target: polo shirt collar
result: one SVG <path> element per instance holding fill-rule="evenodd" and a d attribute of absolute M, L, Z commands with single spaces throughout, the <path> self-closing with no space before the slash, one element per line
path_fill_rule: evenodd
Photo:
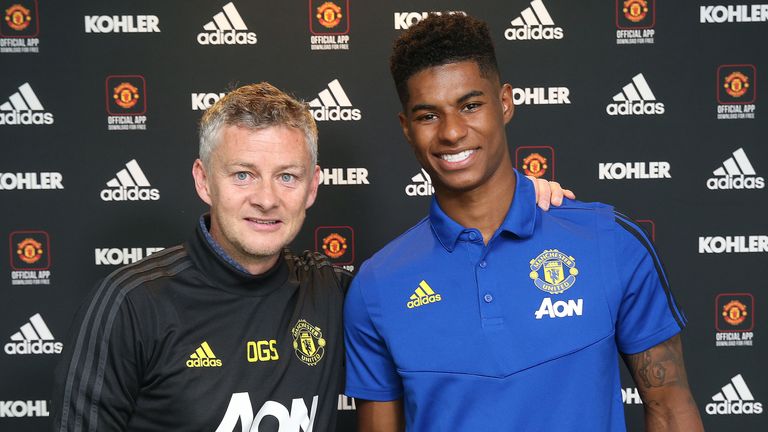
<path fill-rule="evenodd" d="M 515 193 L 509 209 L 496 235 L 500 232 L 507 232 L 518 238 L 527 238 L 533 234 L 536 218 L 535 190 L 532 182 L 515 170 L 516 180 Z M 450 252 L 454 250 L 458 241 L 463 233 L 470 227 L 463 227 L 444 213 L 435 197 L 433 197 L 430 207 L 429 218 L 433 231 L 444 248 Z"/>

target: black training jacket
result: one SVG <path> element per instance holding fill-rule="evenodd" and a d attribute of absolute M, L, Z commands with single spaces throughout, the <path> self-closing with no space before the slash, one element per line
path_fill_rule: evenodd
<path fill-rule="evenodd" d="M 56 375 L 53 411 L 54 431 L 248 431 L 323 432 L 335 429 L 337 402 L 344 376 L 343 361 L 342 304 L 350 273 L 332 267 L 322 255 L 306 252 L 299 257 L 286 250 L 276 266 L 263 275 L 251 276 L 238 271 L 213 251 L 199 227 L 194 237 L 185 244 L 167 249 L 116 271 L 100 282 L 78 311 Z"/>

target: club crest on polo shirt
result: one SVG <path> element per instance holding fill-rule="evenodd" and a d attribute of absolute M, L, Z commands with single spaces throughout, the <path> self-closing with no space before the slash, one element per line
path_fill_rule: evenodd
<path fill-rule="evenodd" d="M 550 294 L 559 294 L 569 289 L 575 284 L 576 278 L 579 273 L 574 258 L 556 249 L 547 249 L 531 260 L 529 277 L 533 280 L 535 286 L 541 290 Z"/>
<path fill-rule="evenodd" d="M 326 340 L 322 337 L 322 333 L 320 328 L 312 325 L 304 319 L 300 319 L 291 331 L 294 340 L 293 345 L 296 354 L 300 361 L 310 366 L 314 366 L 318 364 L 324 355 L 324 348 L 326 345 Z"/>

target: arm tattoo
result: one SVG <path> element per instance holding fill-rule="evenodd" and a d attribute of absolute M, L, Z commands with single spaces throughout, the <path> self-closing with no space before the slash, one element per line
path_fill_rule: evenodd
<path fill-rule="evenodd" d="M 640 353 L 626 356 L 625 359 L 633 376 L 637 382 L 638 386 L 648 389 L 656 387 L 662 387 L 666 385 L 683 384 L 687 386 L 686 382 L 682 357 L 682 353 L 679 349 L 679 344 L 673 338 L 668 341 L 660 344 Z"/>

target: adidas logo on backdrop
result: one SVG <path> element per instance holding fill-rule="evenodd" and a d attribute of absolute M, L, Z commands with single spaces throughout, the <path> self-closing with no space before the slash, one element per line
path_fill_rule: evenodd
<path fill-rule="evenodd" d="M 504 35 L 507 40 L 548 40 L 563 39 L 564 32 L 562 27 L 557 27 L 548 12 L 546 8 L 541 0 L 535 0 L 530 3 L 530 7 L 523 10 L 518 17 L 511 21 L 512 27 L 505 30 Z"/>
<path fill-rule="evenodd" d="M 6 354 L 11 355 L 38 354 L 60 354 L 64 345 L 60 342 L 56 342 L 54 337 L 39 313 L 30 317 L 29 322 L 21 326 L 18 332 L 14 333 L 10 338 L 11 342 L 5 344 L 4 350 Z"/>
<path fill-rule="evenodd" d="M 27 82 L 18 87 L 18 91 L 9 96 L 7 102 L 0 104 L 0 125 L 50 125 L 54 123 L 54 117 L 52 113 L 46 112 L 43 106 L 31 87 Z"/>
<path fill-rule="evenodd" d="M 706 183 L 709 190 L 746 189 L 763 189 L 765 186 L 765 181 L 763 177 L 757 176 L 755 171 L 743 149 L 744 148 L 740 148 L 732 153 L 733 156 L 724 161 L 722 166 L 712 172 L 716 177 L 709 178 Z"/>
<path fill-rule="evenodd" d="M 338 79 L 335 79 L 328 84 L 328 88 L 319 92 L 317 97 L 309 102 L 309 106 L 313 116 L 316 121 L 356 121 L 361 119 L 361 110 L 352 107 L 352 104 L 341 85 Z"/>
<path fill-rule="evenodd" d="M 633 77 L 631 82 L 623 87 L 621 92 L 617 93 L 613 98 L 614 103 L 607 104 L 606 111 L 610 116 L 621 115 L 643 115 L 664 114 L 665 110 L 664 104 L 656 101 L 655 97 L 642 73 Z"/>
<path fill-rule="evenodd" d="M 414 294 L 411 295 L 406 305 L 410 309 L 426 305 L 433 303 L 440 302 L 442 299 L 441 295 L 434 292 L 434 291 L 424 279 L 419 283 L 419 287 L 415 289 Z"/>
<path fill-rule="evenodd" d="M 254 32 L 250 32 L 233 3 L 231 1 L 222 7 L 223 12 L 219 12 L 213 16 L 213 20 L 203 26 L 204 32 L 197 34 L 197 42 L 202 45 L 253 45 L 257 43 L 257 36 Z"/>
<path fill-rule="evenodd" d="M 216 357 L 209 345 L 205 340 L 190 356 L 186 363 L 187 368 L 210 367 L 222 367 L 222 361 Z"/>
<path fill-rule="evenodd" d="M 105 201 L 155 201 L 160 199 L 160 194 L 158 189 L 152 188 L 147 178 L 135 159 L 126 163 L 125 168 L 117 172 L 116 177 L 108 181 L 106 184 L 109 188 L 103 189 L 100 194 L 101 199 Z"/>
<path fill-rule="evenodd" d="M 412 177 L 411 180 L 413 183 L 406 186 L 405 191 L 408 196 L 430 196 L 434 194 L 434 188 L 431 181 L 431 178 L 427 172 L 422 168 L 420 172 Z"/>
<path fill-rule="evenodd" d="M 707 404 L 705 408 L 707 414 L 712 415 L 751 414 L 761 414 L 763 410 L 761 402 L 756 402 L 751 392 L 740 373 L 732 378 L 730 383 L 722 387 L 721 391 L 711 397 L 713 402 Z"/>

